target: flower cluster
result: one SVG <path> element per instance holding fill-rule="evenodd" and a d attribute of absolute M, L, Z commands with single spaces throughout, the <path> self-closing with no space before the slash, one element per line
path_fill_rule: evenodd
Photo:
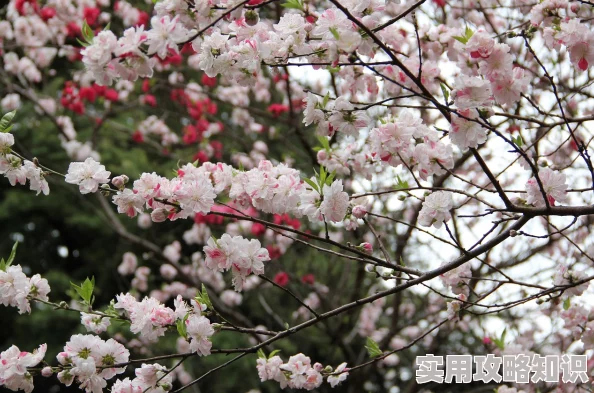
<path fill-rule="evenodd" d="M 129 351 L 121 344 L 113 339 L 103 340 L 97 336 L 93 335 L 84 335 L 78 334 L 72 336 L 65 346 L 63 351 L 57 355 L 57 359 L 60 364 L 67 367 L 60 371 L 57 376 L 59 380 L 67 386 L 69 386 L 75 381 L 80 384 L 79 388 L 84 390 L 88 393 L 97 393 L 102 391 L 107 385 L 106 381 L 125 371 L 125 367 L 117 367 L 115 366 L 129 361 Z"/>
<path fill-rule="evenodd" d="M 135 297 L 129 294 L 121 294 L 116 297 L 117 301 L 115 304 L 115 309 L 123 309 L 131 322 L 130 331 L 139 334 L 148 341 L 155 341 L 161 336 L 165 334 L 167 327 L 175 323 L 175 312 L 162 304 L 156 299 L 151 297 L 146 297 L 141 301 L 137 301 Z"/>
<path fill-rule="evenodd" d="M 142 364 L 141 367 L 135 370 L 136 378 L 132 379 L 128 378 L 121 380 L 117 379 L 111 388 L 111 393 L 164 393 L 172 389 L 173 375 L 168 372 L 167 368 L 159 364 Z"/>
<path fill-rule="evenodd" d="M 17 307 L 20 314 L 31 311 L 29 302 L 31 298 L 46 301 L 48 300 L 47 294 L 51 291 L 46 279 L 41 278 L 40 274 L 36 274 L 30 278 L 24 274 L 20 265 L 7 266 L 5 270 L 0 270 L 0 303 L 7 306 Z"/>
<path fill-rule="evenodd" d="M 318 388 L 322 383 L 325 375 L 327 375 L 327 381 L 333 388 L 348 377 L 348 370 L 344 362 L 334 370 L 330 367 L 325 367 L 319 363 L 311 364 L 311 359 L 301 353 L 290 357 L 286 363 L 278 356 L 273 356 L 266 358 L 261 352 L 257 361 L 257 369 L 261 381 L 273 380 L 280 384 L 281 390 L 286 388 L 312 390 Z"/>
<path fill-rule="evenodd" d="M 247 277 L 251 274 L 259 275 L 264 273 L 264 262 L 271 260 L 267 248 L 262 248 L 260 242 L 255 239 L 249 240 L 239 236 L 232 237 L 225 233 L 220 239 L 210 238 L 207 244 L 203 249 L 206 256 L 205 263 L 208 268 L 212 270 L 221 272 L 231 269 L 233 276 L 233 284 L 236 291 L 241 291 L 245 282 Z"/>
<path fill-rule="evenodd" d="M 398 118 L 371 130 L 369 138 L 371 145 L 371 153 L 377 159 L 392 166 L 404 165 L 411 168 L 415 167 L 423 181 L 433 175 L 441 175 L 446 173 L 446 169 L 451 169 L 454 165 L 452 147 L 442 142 L 437 132 L 431 130 L 423 123 L 421 119 L 414 116 L 411 112 L 403 111 Z"/>
<path fill-rule="evenodd" d="M 179 322 L 184 324 L 185 336 L 190 342 L 190 349 L 203 356 L 209 355 L 212 344 L 209 339 L 214 333 L 214 329 L 207 318 L 200 314 L 207 308 L 193 299 L 192 304 L 190 308 L 180 295 L 174 300 L 175 310 L 165 306 L 153 297 L 146 297 L 141 301 L 137 301 L 131 294 L 121 294 L 117 296 L 116 309 L 123 309 L 131 322 L 130 330 L 134 333 L 139 333 L 142 338 L 153 342 L 165 334 L 167 328 Z"/>
<path fill-rule="evenodd" d="M 45 196 L 49 194 L 49 186 L 45 177 L 48 174 L 42 170 L 36 163 L 22 158 L 12 153 L 11 145 L 14 146 L 14 137 L 11 133 L 5 132 L 0 132 L 0 174 L 4 175 L 9 181 L 12 186 L 19 184 L 24 185 L 29 181 L 30 190 L 36 191 L 37 195 L 42 192 Z"/>
<path fill-rule="evenodd" d="M 543 197 L 543 191 L 546 196 L 550 206 L 555 206 L 555 203 L 567 203 L 569 199 L 566 191 L 567 187 L 565 174 L 554 171 L 547 167 L 538 171 L 538 176 L 542 184 L 542 190 L 540 187 L 535 177 L 529 179 L 525 186 L 528 194 L 527 203 L 532 204 L 537 207 L 545 207 L 545 201 Z"/>
<path fill-rule="evenodd" d="M 436 228 L 441 228 L 442 224 L 451 218 L 450 210 L 453 208 L 453 201 L 451 192 L 442 191 L 437 191 L 426 197 L 419 214 L 418 221 L 420 225 L 428 227 L 433 226 Z"/>
<path fill-rule="evenodd" d="M 45 355 L 47 348 L 45 343 L 31 353 L 21 351 L 17 346 L 13 345 L 8 349 L 0 353 L 0 386 L 3 386 L 13 391 L 23 390 L 26 393 L 30 393 L 33 389 L 33 377 L 27 368 L 35 366 L 41 362 Z"/>

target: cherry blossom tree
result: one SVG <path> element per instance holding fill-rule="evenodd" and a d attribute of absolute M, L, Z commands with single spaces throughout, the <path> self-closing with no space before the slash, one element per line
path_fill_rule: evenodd
<path fill-rule="evenodd" d="M 36 314 L 74 319 L 77 326 L 52 332 L 51 343 L 39 342 L 33 333 L 20 347 L 11 342 L 0 348 L 0 386 L 17 392 L 55 385 L 89 393 L 154 393 L 226 389 L 255 392 L 285 389 L 406 392 L 439 391 L 445 386 L 417 383 L 415 357 L 428 354 L 587 355 L 587 378 L 520 384 L 496 381 L 446 386 L 452 391 L 557 392 L 591 391 L 594 374 L 594 320 L 589 283 L 594 277 L 594 240 L 590 234 L 594 208 L 593 123 L 594 3 L 583 0 L 215 0 L 134 2 L 123 0 L 11 0 L 0 9 L 0 168 L 3 210 L 0 303 L 8 309 L 7 321 L 35 321 Z M 61 230 L 81 231 L 99 241 L 61 250 L 81 256 L 82 280 L 77 269 L 60 269 L 24 259 L 25 248 L 43 247 L 24 231 L 37 210 L 23 210 L 21 205 L 38 206 Z M 84 259 L 96 248 L 108 249 L 104 260 Z M 24 328 L 35 330 L 35 322 L 23 323 Z"/>

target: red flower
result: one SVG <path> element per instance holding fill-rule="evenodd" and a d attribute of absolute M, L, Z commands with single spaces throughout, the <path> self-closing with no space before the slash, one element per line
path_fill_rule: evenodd
<path fill-rule="evenodd" d="M 315 277 L 314 274 L 309 273 L 302 276 L 301 279 L 302 283 L 305 284 L 313 285 L 315 281 Z"/>
<path fill-rule="evenodd" d="M 156 98 L 154 95 L 146 94 L 148 95 L 145 95 L 143 100 L 145 104 L 154 107 L 156 107 L 157 103 Z"/>
<path fill-rule="evenodd" d="M 268 107 L 268 111 L 271 112 L 274 117 L 279 117 L 282 113 L 287 112 L 288 112 L 289 108 L 287 105 L 279 104 L 272 104 Z"/>
<path fill-rule="evenodd" d="M 99 8 L 93 7 L 85 7 L 83 11 L 83 16 L 85 19 L 88 25 L 91 26 L 95 25 L 100 14 L 100 12 Z"/>
<path fill-rule="evenodd" d="M 56 14 L 56 10 L 54 8 L 48 7 L 43 7 L 40 11 L 40 15 L 43 20 L 46 21 L 53 18 Z"/>
<path fill-rule="evenodd" d="M 201 81 L 202 85 L 207 86 L 212 88 L 216 86 L 217 82 L 217 78 L 215 77 L 209 77 L 208 75 L 204 74 L 202 75 Z"/>
<path fill-rule="evenodd" d="M 144 141 L 144 137 L 142 133 L 140 131 L 136 131 L 132 134 L 132 138 L 134 142 L 141 143 Z"/>
<path fill-rule="evenodd" d="M 276 274 L 274 278 L 274 282 L 278 285 L 283 287 L 287 285 L 289 281 L 289 275 L 285 272 L 280 272 Z"/>
<path fill-rule="evenodd" d="M 266 228 L 263 224 L 259 223 L 253 223 L 251 229 L 251 231 L 252 235 L 256 236 L 260 236 L 264 234 L 266 230 Z"/>
<path fill-rule="evenodd" d="M 112 101 L 113 102 L 118 100 L 118 92 L 114 89 L 106 89 L 104 96 L 106 100 Z"/>

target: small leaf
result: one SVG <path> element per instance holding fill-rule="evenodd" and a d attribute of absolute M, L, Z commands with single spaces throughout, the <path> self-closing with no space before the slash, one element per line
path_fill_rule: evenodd
<path fill-rule="evenodd" d="M 365 348 L 366 348 L 370 357 L 373 358 L 377 357 L 383 354 L 378 345 L 371 337 L 367 337 Z"/>
<path fill-rule="evenodd" d="M 330 27 L 329 30 L 337 41 L 338 39 L 339 41 L 340 37 L 338 31 L 335 27 Z"/>
<path fill-rule="evenodd" d="M 326 184 L 327 172 L 326 172 L 324 167 L 321 164 L 320 168 L 320 172 L 318 184 L 321 186 L 325 184 Z"/>
<path fill-rule="evenodd" d="M 273 350 L 269 355 L 268 357 L 269 359 L 273 357 L 278 353 L 282 351 L 280 350 Z"/>
<path fill-rule="evenodd" d="M 323 108 L 325 108 L 328 103 L 330 99 L 330 97 L 329 92 L 327 92 L 323 99 L 322 105 L 323 103 Z"/>
<path fill-rule="evenodd" d="M 73 283 L 70 284 L 75 291 L 82 299 L 84 303 L 90 307 L 93 303 L 94 299 L 93 293 L 95 284 L 95 280 L 93 276 L 91 280 L 87 277 L 83 283 L 79 286 Z"/>
<path fill-rule="evenodd" d="M 9 257 L 5 264 L 7 268 L 8 267 L 12 264 L 12 263 L 14 260 L 16 255 L 16 251 L 18 246 L 18 240 L 13 246 Z"/>
<path fill-rule="evenodd" d="M 462 43 L 462 44 L 466 44 L 468 41 L 469 40 L 465 37 L 459 36 L 454 36 L 451 38 L 453 38 Z"/>
<path fill-rule="evenodd" d="M 90 46 L 90 44 L 81 40 L 78 38 L 76 38 L 76 40 L 81 46 L 86 47 Z"/>
<path fill-rule="evenodd" d="M 468 40 L 474 35 L 474 31 L 471 29 L 470 29 L 468 25 L 465 28 L 465 36 L 467 39 Z"/>
<path fill-rule="evenodd" d="M 202 284 L 202 298 L 203 302 L 208 308 L 212 310 L 213 309 L 212 304 L 205 286 L 206 285 Z"/>
<path fill-rule="evenodd" d="M 282 4 L 283 8 L 302 10 L 300 11 L 304 11 L 304 9 L 303 5 L 300 0 L 288 0 L 288 1 Z"/>
<path fill-rule="evenodd" d="M 257 351 L 258 358 L 264 359 L 268 359 L 267 358 L 265 354 L 261 348 Z"/>
<path fill-rule="evenodd" d="M 506 327 L 502 333 L 501 337 L 493 340 L 496 345 L 500 350 L 504 350 L 505 346 L 505 339 L 507 331 Z"/>
<path fill-rule="evenodd" d="M 313 188 L 313 190 L 318 191 L 316 192 L 320 193 L 320 191 L 318 187 L 311 179 L 307 178 L 303 178 L 304 183 L 305 182 Z"/>
<path fill-rule="evenodd" d="M 521 147 L 522 147 L 524 143 L 522 138 L 521 135 L 516 136 L 518 137 L 512 137 L 512 141 L 516 146 Z"/>
<path fill-rule="evenodd" d="M 336 171 L 334 171 L 330 174 L 331 175 L 327 177 L 326 182 L 325 184 L 329 186 L 331 185 L 335 177 L 336 173 Z"/>
<path fill-rule="evenodd" d="M 409 188 L 409 185 L 407 181 L 403 181 L 398 174 L 397 179 L 398 181 L 394 188 L 397 190 L 404 190 Z"/>
<path fill-rule="evenodd" d="M 105 31 L 110 30 L 110 28 L 111 22 L 108 22 L 108 23 L 104 28 L 103 30 Z"/>
<path fill-rule="evenodd" d="M 564 310 L 568 310 L 569 309 L 571 305 L 571 301 L 569 297 L 567 298 L 566 298 L 563 304 L 563 308 Z"/>
<path fill-rule="evenodd" d="M 319 136 L 318 134 L 317 138 L 320 143 L 324 149 L 328 151 L 330 150 L 330 146 L 328 138 L 324 136 Z"/>
<path fill-rule="evenodd" d="M 82 34 L 87 43 L 92 44 L 93 42 L 94 37 L 94 33 L 93 29 L 89 26 L 85 19 L 82 26 L 81 31 Z"/>
<path fill-rule="evenodd" d="M 16 110 L 12 110 L 14 111 L 9 112 L 4 115 L 0 121 L 0 132 L 8 132 L 7 130 L 9 126 L 16 114 Z"/>
<path fill-rule="evenodd" d="M 446 105 L 447 105 L 449 101 L 450 93 L 445 84 L 441 83 L 440 84 L 440 85 L 444 98 Z"/>

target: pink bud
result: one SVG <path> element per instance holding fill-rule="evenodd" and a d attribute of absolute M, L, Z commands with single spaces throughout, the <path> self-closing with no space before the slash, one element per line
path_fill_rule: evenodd
<path fill-rule="evenodd" d="M 159 208 L 154 210 L 151 214 L 151 218 L 153 222 L 164 222 L 167 218 L 169 216 L 169 212 L 165 209 L 163 208 Z"/>
<path fill-rule="evenodd" d="M 488 345 L 490 345 L 492 342 L 492 340 L 488 337 L 485 336 L 483 339 L 483 344 Z"/>
<path fill-rule="evenodd" d="M 114 177 L 112 180 L 112 184 L 116 187 L 120 189 L 124 187 L 126 183 L 130 180 L 129 179 L 126 175 L 119 175 L 121 176 Z"/>
<path fill-rule="evenodd" d="M 367 209 L 362 205 L 357 205 L 352 208 L 352 215 L 357 218 L 362 219 L 367 213 Z"/>
<path fill-rule="evenodd" d="M 574 13 L 577 14 L 580 8 L 580 5 L 576 3 L 575 3 L 570 6 L 570 10 Z"/>
<path fill-rule="evenodd" d="M 359 249 L 360 248 L 365 252 L 369 254 L 372 254 L 373 252 L 373 246 L 368 242 L 364 242 L 359 245 Z"/>
<path fill-rule="evenodd" d="M 46 377 L 50 377 L 53 373 L 53 371 L 51 367 L 47 366 L 48 367 L 44 367 L 41 372 L 42 376 Z"/>
<path fill-rule="evenodd" d="M 324 150 L 319 150 L 317 154 L 317 158 L 318 162 L 324 161 L 328 159 L 328 155 L 326 151 Z"/>
<path fill-rule="evenodd" d="M 160 266 L 160 273 L 165 279 L 170 281 L 175 278 L 176 274 L 177 276 L 177 271 L 172 265 L 168 264 L 164 264 Z"/>

